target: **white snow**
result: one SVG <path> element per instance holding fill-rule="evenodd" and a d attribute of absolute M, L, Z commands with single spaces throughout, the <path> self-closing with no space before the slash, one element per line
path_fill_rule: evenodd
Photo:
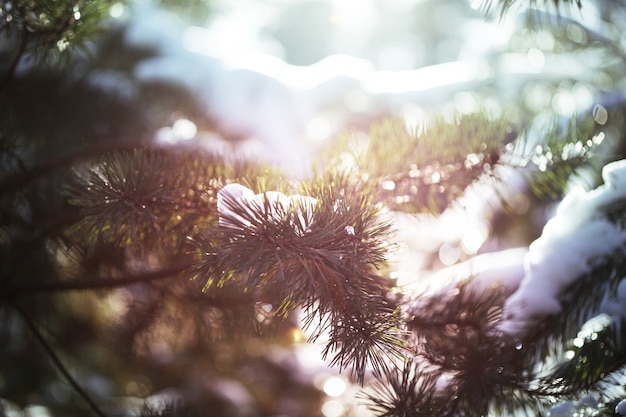
<path fill-rule="evenodd" d="M 571 401 L 567 401 L 557 405 L 553 407 L 550 411 L 549 417 L 570 417 L 573 415 L 577 408 L 575 403 Z"/>
<path fill-rule="evenodd" d="M 618 286 L 616 296 L 615 298 L 609 297 L 607 296 L 603 301 L 600 308 L 600 312 L 613 316 L 626 316 L 626 309 L 623 307 L 626 306 L 626 277 L 621 279 L 622 280 Z"/>
<path fill-rule="evenodd" d="M 417 280 L 404 286 L 405 290 L 413 290 L 422 295 L 426 295 L 432 292 L 453 292 L 462 282 L 472 290 L 478 293 L 496 289 L 500 289 L 508 293 L 513 292 L 518 286 L 524 275 L 523 259 L 527 252 L 527 248 L 515 248 L 496 252 L 477 255 L 468 260 L 443 269 L 435 273 L 424 282 Z M 424 285 L 428 286 L 433 283 L 433 287 L 419 288 Z"/>
<path fill-rule="evenodd" d="M 587 410 L 597 410 L 599 404 L 597 398 L 592 395 L 587 395 L 580 400 L 575 402 L 573 401 L 566 401 L 558 404 L 551 408 L 549 417 L 568 417 L 580 415 L 589 415 Z"/>
<path fill-rule="evenodd" d="M 560 313 L 562 307 L 557 297 L 564 288 L 574 282 L 584 274 L 590 271 L 590 264 L 616 249 L 624 246 L 626 242 L 626 234 L 622 232 L 604 216 L 603 211 L 606 207 L 626 198 L 626 161 L 619 161 L 607 165 L 603 170 L 603 177 L 605 184 L 590 192 L 575 191 L 569 194 L 558 207 L 556 214 L 545 226 L 540 238 L 531 244 L 524 261 L 525 275 L 518 290 L 506 301 L 504 313 L 505 319 L 501 326 L 502 330 L 513 335 L 522 332 L 537 320 L 548 315 Z"/>
<path fill-rule="evenodd" d="M 298 213 L 299 226 L 294 225 L 296 232 L 305 232 L 312 224 L 312 214 L 318 200 L 313 197 L 296 194 L 289 196 L 277 191 L 267 191 L 263 193 L 256 194 L 250 189 L 240 184 L 234 183 L 224 186 L 218 193 L 217 207 L 219 216 L 219 224 L 228 227 L 252 226 L 250 221 L 233 211 L 232 205 L 236 205 L 238 209 L 245 211 L 254 217 L 267 205 L 268 214 L 276 221 L 280 221 L 292 206 Z M 262 219 L 258 219 L 260 223 Z"/>

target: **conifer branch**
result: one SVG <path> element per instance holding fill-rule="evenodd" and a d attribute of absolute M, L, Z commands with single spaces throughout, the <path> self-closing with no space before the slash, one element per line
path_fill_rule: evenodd
<path fill-rule="evenodd" d="M 97 278 L 87 279 L 85 278 L 78 280 L 34 284 L 28 285 L 20 284 L 6 288 L 8 292 L 14 295 L 22 295 L 38 293 L 49 293 L 71 291 L 84 291 L 104 289 L 113 289 L 139 283 L 144 283 L 171 278 L 190 268 L 192 263 L 169 266 L 159 270 L 138 273 L 115 278 Z"/>
<path fill-rule="evenodd" d="M 596 260 L 590 272 L 580 277 L 563 291 L 559 298 L 564 310 L 557 315 L 542 318 L 531 330 L 521 338 L 521 342 L 531 355 L 543 356 L 549 353 L 556 343 L 562 346 L 569 340 L 574 339 L 582 325 L 597 312 L 606 294 L 614 292 L 622 279 L 622 272 L 626 266 L 626 261 L 622 251 L 616 251 L 613 255 Z"/>
<path fill-rule="evenodd" d="M 406 334 L 401 331 L 402 321 L 397 312 L 389 311 L 384 315 L 384 309 L 362 306 L 359 310 L 353 313 L 345 313 L 331 321 L 329 341 L 322 353 L 322 358 L 326 359 L 331 351 L 336 353 L 330 362 L 330 366 L 339 366 L 340 370 L 350 366 L 359 384 L 363 385 L 368 365 L 372 367 L 373 375 L 378 376 L 388 373 L 390 367 L 395 367 L 398 359 L 410 353 L 407 349 L 405 340 Z"/>
<path fill-rule="evenodd" d="M 526 3 L 525 7 L 532 10 L 538 7 L 548 7 L 552 4 L 556 11 L 560 11 L 561 5 L 576 5 L 580 10 L 582 7 L 582 0 L 526 0 L 522 1 L 518 0 L 483 0 L 480 7 L 487 13 L 491 11 L 494 8 L 500 8 L 500 17 L 502 18 L 506 13 L 516 3 Z"/>
<path fill-rule="evenodd" d="M 367 401 L 368 408 L 375 412 L 378 417 L 396 417 L 400 416 L 421 417 L 442 416 L 443 407 L 446 400 L 437 394 L 437 381 L 441 375 L 437 373 L 430 373 L 421 369 L 418 361 L 410 357 L 401 366 L 393 367 L 385 370 L 385 378 L 374 382 L 371 392 L 361 396 Z"/>
<path fill-rule="evenodd" d="M 91 144 L 81 147 L 75 148 L 50 158 L 27 169 L 24 165 L 20 163 L 20 171 L 13 174 L 0 180 L 0 194 L 11 193 L 21 189 L 33 182 L 57 170 L 66 168 L 79 161 L 94 157 L 109 152 L 116 150 L 121 151 L 134 149 L 138 145 L 129 144 L 129 140 L 118 140 L 116 141 L 108 141 Z"/>
<path fill-rule="evenodd" d="M 212 410 L 198 410 L 192 409 L 181 401 L 177 401 L 173 402 L 170 402 L 156 406 L 146 403 L 144 403 L 139 411 L 139 417 L 211 417 Z"/>
<path fill-rule="evenodd" d="M 164 248 L 176 252 L 180 251 L 194 228 L 214 221 L 216 216 L 216 199 L 219 188 L 228 181 L 235 180 L 243 173 L 260 174 L 270 185 L 276 173 L 255 162 L 238 162 L 230 163 L 222 155 L 194 150 L 179 150 L 173 152 L 163 148 L 146 146 L 107 153 L 94 160 L 75 167 L 75 177 L 65 186 L 65 193 L 69 198 L 69 203 L 81 208 L 82 218 L 70 228 L 69 234 L 93 244 L 100 240 L 118 247 L 137 247 L 141 245 Z M 183 169 L 185 174 L 170 175 Z"/>
<path fill-rule="evenodd" d="M 363 382 L 367 365 L 371 364 L 377 374 L 388 364 L 388 357 L 398 356 L 404 345 L 400 330 L 402 321 L 393 302 L 385 298 L 392 285 L 391 281 L 376 274 L 375 270 L 385 262 L 389 246 L 386 242 L 390 231 L 390 225 L 381 219 L 377 208 L 371 205 L 369 194 L 354 191 L 354 186 L 347 177 L 321 180 L 302 187 L 308 196 L 293 196 L 289 199 L 280 193 L 267 192 L 254 195 L 252 191 L 240 186 L 221 191 L 218 200 L 219 224 L 207 230 L 197 230 L 193 240 L 197 248 L 198 264 L 190 270 L 191 277 L 204 279 L 206 291 L 234 280 L 256 298 L 276 306 L 277 314 L 285 316 L 296 307 L 301 307 L 308 317 L 304 319 L 307 326 L 320 319 L 312 339 L 316 339 L 324 329 L 330 328 L 330 340 L 323 355 L 336 352 L 331 364 L 341 367 L 352 367 L 359 382 Z"/>
<path fill-rule="evenodd" d="M 20 61 L 23 57 L 25 53 L 28 44 L 30 40 L 28 28 L 25 24 L 21 29 L 21 38 L 17 49 L 9 67 L 6 73 L 0 82 L 0 91 L 4 90 L 11 80 Z M 18 3 L 18 8 L 22 8 L 22 5 Z"/>
<path fill-rule="evenodd" d="M 608 322 L 596 319 L 596 323 L 593 327 L 580 332 L 574 342 L 570 342 L 568 349 L 573 353 L 572 357 L 557 365 L 548 375 L 543 378 L 538 390 L 544 395 L 549 395 L 562 397 L 572 395 L 579 391 L 594 389 L 602 390 L 602 382 L 610 378 L 617 373 L 623 373 L 626 369 L 626 328 L 623 317 L 614 317 Z M 568 381 L 567 386 L 563 385 L 562 381 Z"/>
<path fill-rule="evenodd" d="M 363 186 L 362 192 L 371 192 L 375 197 L 375 201 L 383 204 L 392 210 L 419 213 L 440 214 L 462 195 L 465 189 L 485 174 L 489 174 L 504 151 L 504 147 L 516 134 L 503 118 L 494 120 L 483 113 L 459 115 L 452 120 L 437 118 L 413 129 L 408 128 L 405 121 L 400 119 L 387 119 L 371 125 L 367 143 L 358 143 L 358 138 L 344 137 L 339 145 L 339 152 L 335 149 L 328 165 L 334 166 L 341 165 L 344 158 L 353 161 L 353 174 Z"/>
<path fill-rule="evenodd" d="M 508 145 L 501 158 L 503 164 L 515 168 L 526 177 L 530 191 L 536 196 L 542 198 L 547 197 L 556 201 L 564 195 L 568 185 L 575 178 L 582 181 L 581 168 L 592 169 L 600 173 L 602 161 L 596 154 L 605 137 L 602 126 L 596 124 L 590 115 L 585 115 L 581 117 L 574 116 L 565 124 L 559 118 L 555 117 L 543 127 L 541 140 L 531 137 L 529 130 L 525 130 L 516 140 Z"/>
<path fill-rule="evenodd" d="M 99 417 L 107 417 L 106 415 L 94 401 L 89 394 L 85 391 L 71 374 L 60 359 L 54 350 L 46 340 L 35 324 L 24 310 L 17 303 L 13 302 L 12 306 L 18 313 L 26 324 L 30 331 L 45 351 L 55 366 L 61 373 L 76 392 L 88 405 L 93 412 Z"/>

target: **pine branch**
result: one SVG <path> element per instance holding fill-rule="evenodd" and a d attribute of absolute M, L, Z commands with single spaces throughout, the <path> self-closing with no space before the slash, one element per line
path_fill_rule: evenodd
<path fill-rule="evenodd" d="M 398 311 L 393 311 L 383 303 L 383 307 L 362 305 L 358 310 L 351 313 L 343 313 L 341 317 L 334 318 L 331 322 L 329 338 L 330 340 L 322 352 L 322 358 L 326 359 L 331 352 L 337 352 L 330 362 L 330 366 L 338 366 L 340 370 L 350 366 L 359 384 L 363 385 L 368 366 L 370 365 L 375 376 L 388 373 L 390 367 L 395 367 L 398 359 L 410 353 L 406 348 L 405 335 L 400 331 L 403 321 Z"/>
<path fill-rule="evenodd" d="M 531 137 L 531 130 L 540 130 L 536 127 L 524 131 L 517 140 L 509 144 L 501 159 L 502 164 L 516 168 L 527 178 L 529 188 L 538 198 L 550 198 L 554 200 L 562 198 L 574 177 L 581 183 L 584 179 L 581 174 L 581 168 L 594 169 L 599 174 L 603 160 L 596 156 L 596 152 L 602 143 L 605 136 L 602 130 L 602 126 L 596 124 L 590 114 L 583 117 L 573 117 L 565 123 L 556 116 L 541 129 L 541 138 Z"/>
<path fill-rule="evenodd" d="M 262 177 L 271 185 L 276 174 L 263 165 L 250 162 L 233 162 L 223 156 L 197 150 L 188 150 L 173 151 L 155 146 L 107 153 L 92 161 L 76 168 L 74 181 L 68 184 L 65 191 L 70 203 L 81 207 L 83 217 L 70 229 L 69 234 L 93 244 L 99 240 L 121 247 L 136 247 L 144 245 L 154 248 L 165 248 L 174 254 L 182 250 L 187 238 L 194 228 L 216 219 L 216 201 L 218 189 L 228 180 L 237 180 L 239 175 L 246 174 Z"/>
<path fill-rule="evenodd" d="M 444 416 L 443 411 L 444 405 L 448 400 L 438 394 L 437 383 L 442 374 L 436 373 L 429 373 L 421 369 L 419 362 L 410 357 L 400 366 L 385 369 L 384 380 L 375 381 L 370 392 L 361 396 L 367 400 L 369 409 L 376 413 L 377 417 L 419 417 Z"/>
<path fill-rule="evenodd" d="M 206 291 L 235 282 L 256 299 L 276 306 L 276 314 L 285 316 L 299 306 L 307 315 L 305 325 L 312 325 L 318 318 L 319 322 L 312 339 L 316 339 L 326 328 L 330 328 L 331 338 L 323 356 L 337 352 L 331 363 L 344 367 L 352 366 L 358 380 L 363 382 L 367 364 L 372 364 L 376 373 L 387 364 L 385 357 L 398 355 L 403 343 L 399 329 L 402 322 L 392 302 L 386 298 L 393 284 L 374 271 L 386 261 L 390 225 L 382 219 L 367 193 L 357 193 L 349 178 L 322 179 L 301 187 L 309 196 L 286 196 L 282 193 L 268 192 L 256 194 L 242 186 L 225 188 L 218 197 L 219 223 L 205 230 L 198 230 L 194 239 L 198 263 L 190 272 L 190 277 L 204 279 Z"/>
<path fill-rule="evenodd" d="M 200 411 L 192 408 L 180 401 L 162 404 L 155 406 L 145 403 L 144 403 L 139 411 L 139 417 L 212 417 L 212 411 Z"/>
<path fill-rule="evenodd" d="M 551 4 L 557 12 L 561 10 L 561 6 L 564 5 L 568 6 L 575 5 L 580 9 L 582 9 L 582 0 L 525 0 L 525 7 L 529 9 L 536 9 L 539 7 L 549 7 Z M 496 8 L 500 9 L 500 15 L 501 19 L 519 0 L 483 0 L 480 6 L 485 13 L 489 13 L 492 9 Z"/>
<path fill-rule="evenodd" d="M 91 397 L 80 385 L 74 378 L 62 362 L 51 346 L 45 339 L 35 324 L 26 313 L 18 304 L 13 302 L 12 306 L 18 313 L 26 324 L 30 331 L 45 351 L 55 366 L 61 373 L 76 392 L 88 405 L 95 414 L 100 417 L 107 417 L 105 413 L 101 410 Z"/>
<path fill-rule="evenodd" d="M 79 2 L 72 0 L 62 0 L 53 2 L 41 2 L 11 3 L 3 10 L 5 27 L 7 38 L 14 34 L 18 39 L 19 48 L 22 52 L 17 54 L 0 88 L 6 86 L 20 60 L 27 55 L 40 64 L 68 63 L 72 56 L 71 52 L 81 51 L 89 55 L 88 43 L 99 35 L 102 31 L 102 23 L 113 1 L 107 0 L 94 0 L 86 2 Z"/>
<path fill-rule="evenodd" d="M 29 37 L 29 32 L 27 27 L 23 25 L 21 32 L 21 38 L 17 49 L 9 67 L 6 73 L 0 82 L 0 92 L 8 85 L 12 78 L 19 63 L 23 57 L 26 51 L 26 48 L 30 40 Z M 22 6 L 18 6 L 19 9 Z"/>
<path fill-rule="evenodd" d="M 34 181 L 51 174 L 58 170 L 65 169 L 73 164 L 108 152 L 134 149 L 135 145 L 129 145 L 127 141 L 108 141 L 104 143 L 93 144 L 69 150 L 64 153 L 46 160 L 31 167 L 27 167 L 23 161 L 18 160 L 19 167 L 18 171 L 0 180 L 0 194 L 7 194 L 15 192 L 29 185 Z"/>
<path fill-rule="evenodd" d="M 350 184 L 334 184 L 316 190 L 311 187 L 311 192 L 317 195 L 318 203 L 316 207 L 296 204 L 288 207 L 279 201 L 271 203 L 266 194 L 259 194 L 260 202 L 241 200 L 235 196 L 224 194 L 219 225 L 202 232 L 198 239 L 200 254 L 207 263 L 202 277 L 209 285 L 227 278 L 243 277 L 247 290 L 254 291 L 270 288 L 278 290 L 278 297 L 288 303 L 290 299 L 298 305 L 311 306 L 320 302 L 319 316 L 331 311 L 341 311 L 349 295 L 375 294 L 383 292 L 390 284 L 370 271 L 385 261 L 390 226 L 378 217 L 377 208 L 370 204 L 368 196 L 352 191 Z"/>
<path fill-rule="evenodd" d="M 167 170 L 164 158 L 158 154 L 135 151 L 131 154 L 125 153 L 115 153 L 107 155 L 107 159 L 87 172 L 83 180 L 85 184 L 75 188 L 70 202 L 83 207 L 84 218 L 77 228 L 88 227 L 86 234 L 93 239 L 101 238 L 118 246 L 128 246 L 139 243 L 150 238 L 161 231 L 159 218 L 165 217 L 169 218 L 176 204 L 173 187 L 166 186 L 164 182 Z"/>
<path fill-rule="evenodd" d="M 621 249 L 613 254 L 596 260 L 590 272 L 580 277 L 560 293 L 559 300 L 564 310 L 557 315 L 551 315 L 538 321 L 531 331 L 522 337 L 520 341 L 531 356 L 543 357 L 564 345 L 567 341 L 575 338 L 583 323 L 597 312 L 606 294 L 614 292 L 623 277 L 622 272 L 626 266 L 626 259 Z"/>
<path fill-rule="evenodd" d="M 532 367 L 532 362 L 519 347 L 515 340 L 502 334 L 497 327 L 502 317 L 502 307 L 508 295 L 501 286 L 486 290 L 479 285 L 475 287 L 471 277 L 449 288 L 410 300 L 407 307 L 411 319 L 406 325 L 412 333 L 410 348 L 416 352 L 422 371 L 447 376 L 447 383 L 437 394 L 443 397 L 453 397 L 454 401 L 446 401 L 439 415 L 460 416 L 484 415 L 491 409 L 506 416 L 520 409 L 539 407 L 528 398 L 526 387 L 534 376 L 527 371 Z"/>
<path fill-rule="evenodd" d="M 567 347 L 573 356 L 557 366 L 545 377 L 536 392 L 541 394 L 562 397 L 572 396 L 577 393 L 593 389 L 602 392 L 605 387 L 603 381 L 608 380 L 617 373 L 623 374 L 626 369 L 626 350 L 624 342 L 626 341 L 626 328 L 623 317 L 615 317 L 611 319 L 604 317 L 604 323 L 601 317 L 594 319 L 593 323 L 579 333 L 575 339 Z"/>
<path fill-rule="evenodd" d="M 387 119 L 371 126 L 367 143 L 360 143 L 358 138 L 344 137 L 339 146 L 339 151 L 334 147 L 329 166 L 345 166 L 345 160 L 351 161 L 353 175 L 361 180 L 375 195 L 375 201 L 385 204 L 389 209 L 417 213 L 441 214 L 453 201 L 459 198 L 467 187 L 482 175 L 490 173 L 492 168 L 498 161 L 504 146 L 514 135 L 504 119 L 493 120 L 483 113 L 457 116 L 452 122 L 441 117 L 409 131 L 404 120 L 396 119 Z"/>
<path fill-rule="evenodd" d="M 78 280 L 32 284 L 28 285 L 18 284 L 4 289 L 9 293 L 15 295 L 22 295 L 38 293 L 49 293 L 71 291 L 79 291 L 103 289 L 112 289 L 126 286 L 138 283 L 143 283 L 172 278 L 191 267 L 191 263 L 170 266 L 159 270 L 145 272 L 113 278 L 85 278 Z"/>

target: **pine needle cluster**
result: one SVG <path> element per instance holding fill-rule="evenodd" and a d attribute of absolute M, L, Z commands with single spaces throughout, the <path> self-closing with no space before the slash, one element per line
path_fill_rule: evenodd
<path fill-rule="evenodd" d="M 89 53 L 88 43 L 93 40 L 102 30 L 101 26 L 111 6 L 115 2 L 106 0 L 94 0 L 80 1 L 68 0 L 49 2 L 44 1 L 18 2 L 3 0 L 0 4 L 0 36 L 4 37 L 15 46 L 13 55 L 6 60 L 9 64 L 9 68 L 2 68 L 4 76 L 0 85 L 4 87 L 11 77 L 20 62 L 28 59 L 41 68 L 51 65 L 57 68 L 67 67 L 67 63 L 73 55 L 70 51 L 76 52 Z"/>

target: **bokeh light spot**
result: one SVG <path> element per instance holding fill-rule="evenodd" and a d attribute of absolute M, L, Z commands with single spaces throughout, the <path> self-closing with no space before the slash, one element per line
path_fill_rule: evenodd
<path fill-rule="evenodd" d="M 119 18 L 122 17 L 125 11 L 125 6 L 121 2 L 117 2 L 112 5 L 109 13 L 110 13 L 111 17 L 115 18 Z"/>
<path fill-rule="evenodd" d="M 332 376 L 326 380 L 323 386 L 323 390 L 325 394 L 331 397 L 338 397 L 344 394 L 346 390 L 347 385 L 344 379 L 338 376 Z"/>
<path fill-rule="evenodd" d="M 187 119 L 182 118 L 175 121 L 172 127 L 173 134 L 180 140 L 187 140 L 191 139 L 196 136 L 197 130 L 197 126 L 191 121 Z"/>
<path fill-rule="evenodd" d="M 593 109 L 593 117 L 597 124 L 604 125 L 608 120 L 608 112 L 605 107 L 599 104 L 596 104 Z"/>
<path fill-rule="evenodd" d="M 343 415 L 345 411 L 345 407 L 340 401 L 336 400 L 329 400 L 324 403 L 321 410 L 325 417 L 339 417 Z"/>
<path fill-rule="evenodd" d="M 537 69 L 540 69 L 544 67 L 545 63 L 545 57 L 542 51 L 536 48 L 530 48 L 528 51 L 527 56 L 529 64 L 533 67 Z"/>
<path fill-rule="evenodd" d="M 460 251 L 458 247 L 450 243 L 444 243 L 439 250 L 439 258 L 442 263 L 447 266 L 456 263 L 459 259 L 460 255 Z"/>
<path fill-rule="evenodd" d="M 480 248 L 488 236 L 488 227 L 484 224 L 478 223 L 469 229 L 462 239 L 461 243 L 461 247 L 464 253 L 471 255 L 477 253 Z"/>

